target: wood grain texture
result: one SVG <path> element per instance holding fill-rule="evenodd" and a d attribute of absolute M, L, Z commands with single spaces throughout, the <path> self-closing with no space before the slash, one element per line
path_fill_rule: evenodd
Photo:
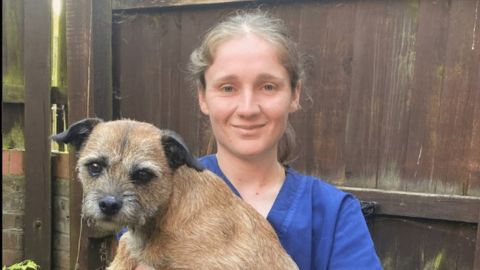
<path fill-rule="evenodd" d="M 251 2 L 255 0 L 139 0 L 113 0 L 112 5 L 114 10 L 122 10 L 141 9 L 162 8 L 171 7 L 194 6 L 203 6 L 211 4 L 223 4 L 243 2 Z"/>
<path fill-rule="evenodd" d="M 399 269 L 436 269 L 445 270 L 456 269 L 467 270 L 478 269 L 473 266 L 474 257 L 476 225 L 466 223 L 442 222 L 431 220 L 406 218 L 392 217 L 377 217 L 369 226 L 376 249 L 385 270 Z"/>
<path fill-rule="evenodd" d="M 382 215 L 389 215 L 440 220 L 474 223 L 478 223 L 478 214 L 480 211 L 480 198 L 471 196 L 446 195 L 419 193 L 395 191 L 389 191 L 374 189 L 357 188 L 345 187 L 341 187 L 342 190 L 349 192 L 357 196 L 360 200 L 373 201 L 377 203 L 376 213 Z"/>
<path fill-rule="evenodd" d="M 99 117 L 109 121 L 113 113 L 111 65 L 111 7 L 108 1 L 93 1 L 89 0 L 75 1 L 66 0 L 66 7 L 67 63 L 68 69 L 68 98 L 69 110 L 68 125 L 87 117 Z M 70 188 L 69 210 L 70 214 L 70 269 L 96 269 L 106 266 L 107 262 L 100 249 L 108 239 L 96 238 L 96 232 L 81 218 L 82 188 L 80 181 L 72 181 Z M 73 148 L 70 148 L 70 175 L 76 175 L 75 171 L 76 157 Z"/>
<path fill-rule="evenodd" d="M 25 176 L 26 180 L 25 191 L 25 209 L 24 232 L 25 241 L 24 246 L 25 257 L 33 260 L 44 269 L 51 269 L 52 261 L 52 185 L 50 151 L 51 111 L 50 99 L 51 77 L 51 3 L 46 0 L 38 1 L 25 1 L 24 6 L 24 41 L 25 107 Z"/>
<path fill-rule="evenodd" d="M 347 186 L 457 195 L 478 195 L 480 191 L 479 106 L 479 49 L 471 49 L 479 40 L 472 37 L 479 22 L 476 6 L 478 1 L 451 3 L 447 1 L 369 1 L 360 3 L 353 1 L 327 1 L 319 3 L 306 1 L 297 3 L 264 4 L 263 8 L 285 20 L 301 50 L 306 53 L 310 62 L 304 91 L 311 99 L 304 102 L 302 110 L 292 115 L 291 120 L 297 132 L 300 157 L 293 165 L 300 170 L 320 177 L 335 184 Z M 230 3 L 225 5 L 209 5 L 176 9 L 160 9 L 149 12 L 115 12 L 114 37 L 114 62 L 115 90 L 119 99 L 118 117 L 129 117 L 154 123 L 162 127 L 176 130 L 185 137 L 195 153 L 199 153 L 208 140 L 208 120 L 199 113 L 194 88 L 185 80 L 188 57 L 205 31 L 220 19 L 241 7 L 255 7 L 247 3 Z"/>

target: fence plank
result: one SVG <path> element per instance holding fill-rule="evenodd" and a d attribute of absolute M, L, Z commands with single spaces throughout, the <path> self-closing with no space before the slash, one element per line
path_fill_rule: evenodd
<path fill-rule="evenodd" d="M 120 10 L 137 9 L 169 7 L 186 6 L 202 6 L 210 4 L 235 3 L 242 2 L 251 2 L 255 0 L 171 0 L 167 1 L 163 0 L 113 0 L 112 6 L 114 10 Z"/>
<path fill-rule="evenodd" d="M 384 14 L 384 22 L 382 28 L 382 34 L 378 39 L 382 57 L 378 63 L 386 72 L 376 79 L 382 82 L 376 87 L 383 89 L 380 101 L 383 105 L 380 111 L 382 121 L 378 123 L 380 132 L 378 147 L 379 154 L 377 158 L 377 188 L 392 190 L 404 190 L 402 175 L 407 144 L 408 129 L 410 114 L 409 98 L 412 94 L 413 75 L 415 59 L 415 44 L 418 26 L 418 2 L 389 1 Z"/>
<path fill-rule="evenodd" d="M 352 179 L 345 179 L 346 150 L 344 145 L 346 133 L 345 128 L 347 120 L 348 96 L 349 98 L 352 73 L 353 41 L 355 27 L 354 20 L 356 7 L 355 3 L 347 1 L 337 1 L 339 2 L 317 3 L 311 6 L 306 5 L 302 7 L 299 29 L 299 47 L 316 61 L 312 61 L 304 88 L 302 95 L 310 95 L 315 104 L 307 104 L 306 108 L 292 115 L 292 121 L 298 133 L 299 144 L 304 150 L 301 161 L 306 165 L 302 166 L 297 162 L 295 167 L 300 170 L 308 171 L 312 174 L 319 175 L 337 184 L 344 183 Z M 319 26 L 324 26 L 324 31 L 319 31 Z M 328 155 L 318 155 L 318 153 L 331 153 Z M 308 162 L 313 159 L 316 162 Z"/>
<path fill-rule="evenodd" d="M 99 117 L 109 121 L 112 117 L 111 44 L 111 10 L 110 1 L 79 0 L 67 0 L 66 8 L 67 53 L 69 104 L 69 124 L 73 123 L 86 117 Z M 86 222 L 81 219 L 82 187 L 78 181 L 72 181 L 70 191 L 70 249 L 71 253 L 70 264 L 70 269 L 95 269 L 107 266 L 100 250 L 104 240 L 95 238 L 95 233 L 93 229 L 87 226 Z M 74 168 L 76 160 L 72 150 L 70 155 L 71 175 L 76 175 Z"/>
<path fill-rule="evenodd" d="M 91 93 L 88 72 L 88 68 L 90 56 L 88 47 L 90 35 L 88 35 L 90 25 L 88 24 L 90 16 L 88 12 L 90 6 L 85 7 L 90 1 L 86 1 L 66 0 L 66 7 L 67 63 L 68 68 L 67 73 L 68 80 L 67 82 L 69 106 L 69 117 L 68 121 L 70 124 L 81 119 L 86 116 L 90 115 L 89 102 L 88 98 Z M 81 213 L 82 191 L 81 184 L 73 179 L 70 183 L 70 199 L 69 203 L 70 221 L 70 269 L 87 269 L 86 265 L 79 262 L 81 256 L 86 258 L 85 247 L 85 243 L 88 239 L 82 229 L 87 226 L 84 222 L 82 225 Z M 69 157 L 70 173 L 76 179 L 75 168 L 76 159 L 72 148 Z"/>
<path fill-rule="evenodd" d="M 472 124 L 472 132 L 469 143 L 467 141 L 465 147 L 469 149 L 467 152 L 468 160 L 464 165 L 469 172 L 468 176 L 467 185 L 468 191 L 467 195 L 480 197 L 480 63 L 480 0 L 477 0 L 475 4 L 475 9 L 476 15 L 473 27 L 474 31 L 471 32 L 469 42 L 471 43 L 471 47 L 470 47 L 472 55 L 467 61 L 469 76 L 468 87 L 470 90 L 469 97 L 469 101 L 465 109 L 466 111 L 470 112 L 473 117 Z M 480 263 L 479 261 L 478 269 L 480 269 Z"/>
<path fill-rule="evenodd" d="M 381 216 L 369 221 L 371 233 L 376 249 L 385 270 L 402 270 L 406 269 L 427 270 L 450 270 L 454 269 L 459 270 L 473 270 L 478 268 L 473 267 L 474 257 L 476 227 L 474 224 L 466 223 L 449 222 L 424 219 L 384 216 Z"/>
<path fill-rule="evenodd" d="M 384 33 L 383 28 L 384 22 L 383 16 L 387 5 L 385 1 L 379 2 L 369 1 L 357 6 L 354 18 L 355 30 L 353 40 L 353 52 L 351 86 L 348 100 L 347 115 L 345 130 L 345 147 L 348 151 L 345 163 L 345 177 L 349 186 L 359 186 L 372 188 L 376 187 L 376 176 L 377 170 L 376 165 L 379 153 L 378 146 L 380 139 L 380 124 L 382 117 L 380 103 L 385 91 L 381 81 L 385 74 L 385 62 L 382 62 L 384 55 L 381 38 Z"/>
<path fill-rule="evenodd" d="M 440 103 L 442 88 L 448 31 L 449 9 L 449 1 L 441 1 L 436 2 L 421 1 L 419 8 L 419 24 L 416 41 L 416 53 L 414 69 L 414 82 L 410 99 L 410 110 L 408 130 L 405 167 L 403 175 L 405 190 L 415 192 L 425 192 L 436 193 L 437 179 L 433 177 L 433 171 L 435 167 L 435 152 L 439 147 L 437 128 L 439 119 Z"/>
<path fill-rule="evenodd" d="M 469 64 L 470 59 L 475 59 L 476 52 L 472 48 L 472 33 L 474 32 L 476 11 L 474 1 L 458 2 L 454 1 L 449 4 L 449 22 L 447 26 L 448 32 L 446 43 L 445 62 L 436 69 L 441 69 L 443 74 L 438 99 L 439 108 L 436 119 L 431 141 L 435 141 L 434 148 L 431 175 L 435 180 L 435 193 L 454 194 L 467 194 L 468 179 L 472 172 L 468 167 L 469 160 L 468 151 L 480 152 L 480 145 L 474 146 L 469 145 L 472 134 L 472 126 L 475 118 L 479 119 L 479 115 L 474 116 L 474 100 L 471 96 L 480 92 L 480 88 L 470 88 L 469 82 L 477 76 L 475 69 L 478 70 L 480 60 L 477 53 L 476 66 Z"/>
<path fill-rule="evenodd" d="M 94 110 L 95 116 L 99 117 L 105 120 L 112 120 L 112 57 L 111 46 L 112 24 L 112 16 L 111 1 L 92 1 L 92 41 L 91 45 L 92 55 L 92 59 L 91 63 L 93 71 L 92 78 L 92 85 L 94 97 Z"/>
<path fill-rule="evenodd" d="M 354 188 L 348 187 L 342 187 L 342 189 L 355 195 L 362 200 L 378 202 L 377 214 L 400 216 L 452 221 L 474 223 L 479 221 L 478 213 L 480 212 L 480 197 L 449 195 L 445 195 L 421 193 L 393 191 L 388 191 L 373 189 Z"/>
<path fill-rule="evenodd" d="M 24 1 L 24 12 L 25 16 L 24 29 L 25 105 L 25 146 L 26 150 L 25 161 L 26 190 L 25 209 L 25 257 L 34 260 L 44 269 L 51 269 L 52 231 L 52 189 L 50 155 L 51 110 L 50 106 L 51 66 L 50 60 L 51 52 L 51 2 L 48 0 Z"/>

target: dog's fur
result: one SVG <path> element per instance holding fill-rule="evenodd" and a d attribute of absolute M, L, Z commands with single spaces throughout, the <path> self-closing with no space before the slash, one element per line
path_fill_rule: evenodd
<path fill-rule="evenodd" d="M 159 129 L 150 124 L 128 120 L 105 122 L 95 118 L 89 118 L 75 123 L 66 131 L 51 137 L 56 141 L 73 144 L 77 148 L 79 156 L 77 165 L 78 175 L 83 187 L 84 195 L 82 214 L 84 218 L 95 222 L 97 226 L 115 228 L 127 226 L 129 230 L 121 237 L 116 256 L 108 269 L 133 269 L 139 262 L 148 265 L 155 269 L 299 269 L 282 247 L 275 232 L 267 220 L 249 205 L 236 196 L 220 178 L 202 167 L 190 153 L 179 136 L 172 132 Z"/>

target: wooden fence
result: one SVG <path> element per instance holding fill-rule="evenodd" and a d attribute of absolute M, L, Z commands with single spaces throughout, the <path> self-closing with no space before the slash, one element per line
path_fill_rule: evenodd
<path fill-rule="evenodd" d="M 303 101 L 303 110 L 293 115 L 292 120 L 300 146 L 296 169 L 318 176 L 364 199 L 379 202 L 377 216 L 368 223 L 384 269 L 480 269 L 480 81 L 480 0 L 450 1 L 346 1 L 264 1 L 262 8 L 284 19 L 302 50 L 312 57 L 304 89 L 310 98 Z M 23 30 L 24 37 L 16 44 L 9 35 L 3 42 L 3 89 L 10 95 L 3 95 L 2 109 L 13 119 L 20 110 L 15 104 L 24 104 L 27 191 L 34 195 L 25 207 L 30 216 L 25 221 L 28 256 L 37 259 L 44 267 L 49 265 L 49 214 L 38 209 L 50 209 L 48 183 L 50 175 L 47 151 L 50 103 L 68 105 L 68 123 L 90 116 L 98 116 L 107 120 L 124 117 L 145 121 L 180 132 L 197 156 L 202 154 L 208 138 L 207 120 L 200 115 L 191 87 L 185 79 L 185 69 L 190 52 L 197 46 L 202 33 L 224 16 L 239 8 L 256 8 L 258 1 L 191 1 L 67 0 L 65 9 L 66 63 L 67 86 L 52 89 L 46 79 L 49 75 L 49 43 L 50 37 L 48 1 L 26 1 L 20 9 L 13 1 L 3 1 L 4 10 L 18 10 L 24 21 L 17 16 L 7 22 Z M 81 188 L 77 180 L 70 183 L 70 239 L 71 269 L 93 269 L 105 263 L 99 255 L 111 238 L 97 238 L 80 219 Z M 68 88 L 68 102 L 62 102 L 61 91 Z M 24 84 L 25 96 L 13 94 Z M 72 154 L 70 165 L 76 160 Z"/>

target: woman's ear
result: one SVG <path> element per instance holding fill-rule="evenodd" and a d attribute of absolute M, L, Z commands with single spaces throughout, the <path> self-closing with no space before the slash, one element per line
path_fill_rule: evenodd
<path fill-rule="evenodd" d="M 199 87 L 198 89 L 197 87 L 197 93 L 200 110 L 206 115 L 210 114 L 209 113 L 208 107 L 207 104 L 205 94 L 206 96 L 206 90 Z"/>
<path fill-rule="evenodd" d="M 289 112 L 294 112 L 300 109 L 300 104 L 301 86 L 302 86 L 301 81 L 298 81 L 296 85 L 295 89 L 293 92 L 290 108 Z"/>

